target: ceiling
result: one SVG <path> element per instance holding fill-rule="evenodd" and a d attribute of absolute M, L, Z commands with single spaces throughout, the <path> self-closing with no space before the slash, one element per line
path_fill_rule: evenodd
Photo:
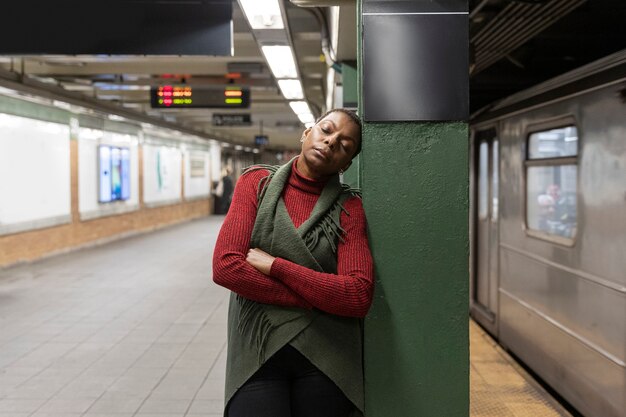
<path fill-rule="evenodd" d="M 473 63 L 470 79 L 470 108 L 473 113 L 499 99 L 610 54 L 626 48 L 626 0 L 470 0 L 470 40 Z"/>
<path fill-rule="evenodd" d="M 173 56 L 49 55 L 8 57 L 0 57 L 0 69 L 25 75 L 31 80 L 42 81 L 54 88 L 58 87 L 79 94 L 92 101 L 96 100 L 123 107 L 127 111 L 140 113 L 183 126 L 188 129 L 202 132 L 212 137 L 248 146 L 253 145 L 254 136 L 262 133 L 269 136 L 270 147 L 277 149 L 297 147 L 300 132 L 304 127 L 281 94 L 237 1 L 233 1 L 233 32 L 234 56 Z M 314 115 L 319 115 L 324 108 L 325 98 L 325 85 L 327 66 L 322 57 L 320 20 L 312 8 L 300 8 L 285 0 L 282 5 L 287 16 L 293 44 L 306 98 Z M 250 87 L 250 109 L 205 109 L 197 108 L 175 109 L 151 109 L 149 93 L 150 87 L 161 84 L 212 85 L 227 85 L 231 84 Z M 212 124 L 212 113 L 251 113 L 252 126 L 228 127 L 219 127 Z"/>
<path fill-rule="evenodd" d="M 233 1 L 234 56 L 126 56 L 78 55 L 0 56 L 0 80 L 11 78 L 20 82 L 27 79 L 56 91 L 63 91 L 92 103 L 104 103 L 111 108 L 123 108 L 125 117 L 136 115 L 175 124 L 189 131 L 233 143 L 251 146 L 255 135 L 262 133 L 269 136 L 269 149 L 293 149 L 297 147 L 302 125 L 280 92 L 237 1 Z M 501 98 L 626 47 L 626 0 L 470 0 L 470 105 L 472 113 Z M 327 106 L 327 88 L 340 81 L 340 75 L 327 76 L 329 66 L 323 56 L 339 61 L 356 61 L 356 0 L 323 1 L 282 0 L 306 98 L 314 115 L 318 116 Z M 231 109 L 151 109 L 149 97 L 150 85 L 181 83 L 192 85 L 234 85 L 250 86 L 251 104 L 247 111 Z M 212 124 L 212 113 L 251 113 L 252 125 L 241 127 L 219 127 Z M 323 33 L 328 33 L 332 51 L 322 49 Z M 294 4 L 325 6 L 341 4 L 341 8 L 319 7 L 299 7 Z M 231 78 L 228 73 L 241 73 L 240 78 Z"/>

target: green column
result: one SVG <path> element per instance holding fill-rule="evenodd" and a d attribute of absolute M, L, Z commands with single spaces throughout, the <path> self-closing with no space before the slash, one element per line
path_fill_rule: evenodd
<path fill-rule="evenodd" d="M 358 79 L 356 61 L 342 62 L 342 74 L 341 72 L 343 91 L 343 107 L 354 108 L 358 106 Z"/>
<path fill-rule="evenodd" d="M 375 262 L 376 286 L 373 306 L 365 321 L 365 361 L 366 417 L 464 417 L 469 415 L 468 266 L 468 128 L 465 122 L 420 122 L 366 123 L 363 132 L 363 148 L 359 162 L 359 180 L 368 221 L 370 243 Z M 361 28 L 361 0 L 357 12 Z M 362 68 L 362 55 L 359 50 L 358 68 Z"/>
<path fill-rule="evenodd" d="M 352 61 L 342 63 L 342 74 L 343 96 L 343 106 L 347 108 L 352 108 L 358 106 L 358 77 L 357 73 L 356 62 Z M 343 182 L 354 187 L 359 187 L 359 156 L 354 158 L 350 167 L 343 175 Z"/>

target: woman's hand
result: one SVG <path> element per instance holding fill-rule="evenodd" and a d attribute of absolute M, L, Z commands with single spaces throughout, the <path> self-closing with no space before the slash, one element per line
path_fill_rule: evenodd
<path fill-rule="evenodd" d="M 255 268 L 262 273 L 269 276 L 271 269 L 273 263 L 276 258 L 258 248 L 251 248 L 247 254 L 246 261 Z"/>

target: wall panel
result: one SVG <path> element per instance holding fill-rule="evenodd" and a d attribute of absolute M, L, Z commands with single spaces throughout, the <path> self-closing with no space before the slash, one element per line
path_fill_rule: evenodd
<path fill-rule="evenodd" d="M 7 114 L 0 114 L 0 189 L 0 234 L 14 233 L 20 231 L 50 226 L 71 221 L 70 172 L 70 132 L 69 125 L 26 118 Z"/>

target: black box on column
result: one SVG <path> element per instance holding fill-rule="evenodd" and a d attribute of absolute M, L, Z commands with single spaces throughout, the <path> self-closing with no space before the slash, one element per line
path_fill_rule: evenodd
<path fill-rule="evenodd" d="M 469 41 L 468 6 L 467 1 L 456 0 L 424 1 L 385 1 L 363 0 L 363 116 L 366 121 L 438 121 L 467 120 L 469 116 Z"/>

